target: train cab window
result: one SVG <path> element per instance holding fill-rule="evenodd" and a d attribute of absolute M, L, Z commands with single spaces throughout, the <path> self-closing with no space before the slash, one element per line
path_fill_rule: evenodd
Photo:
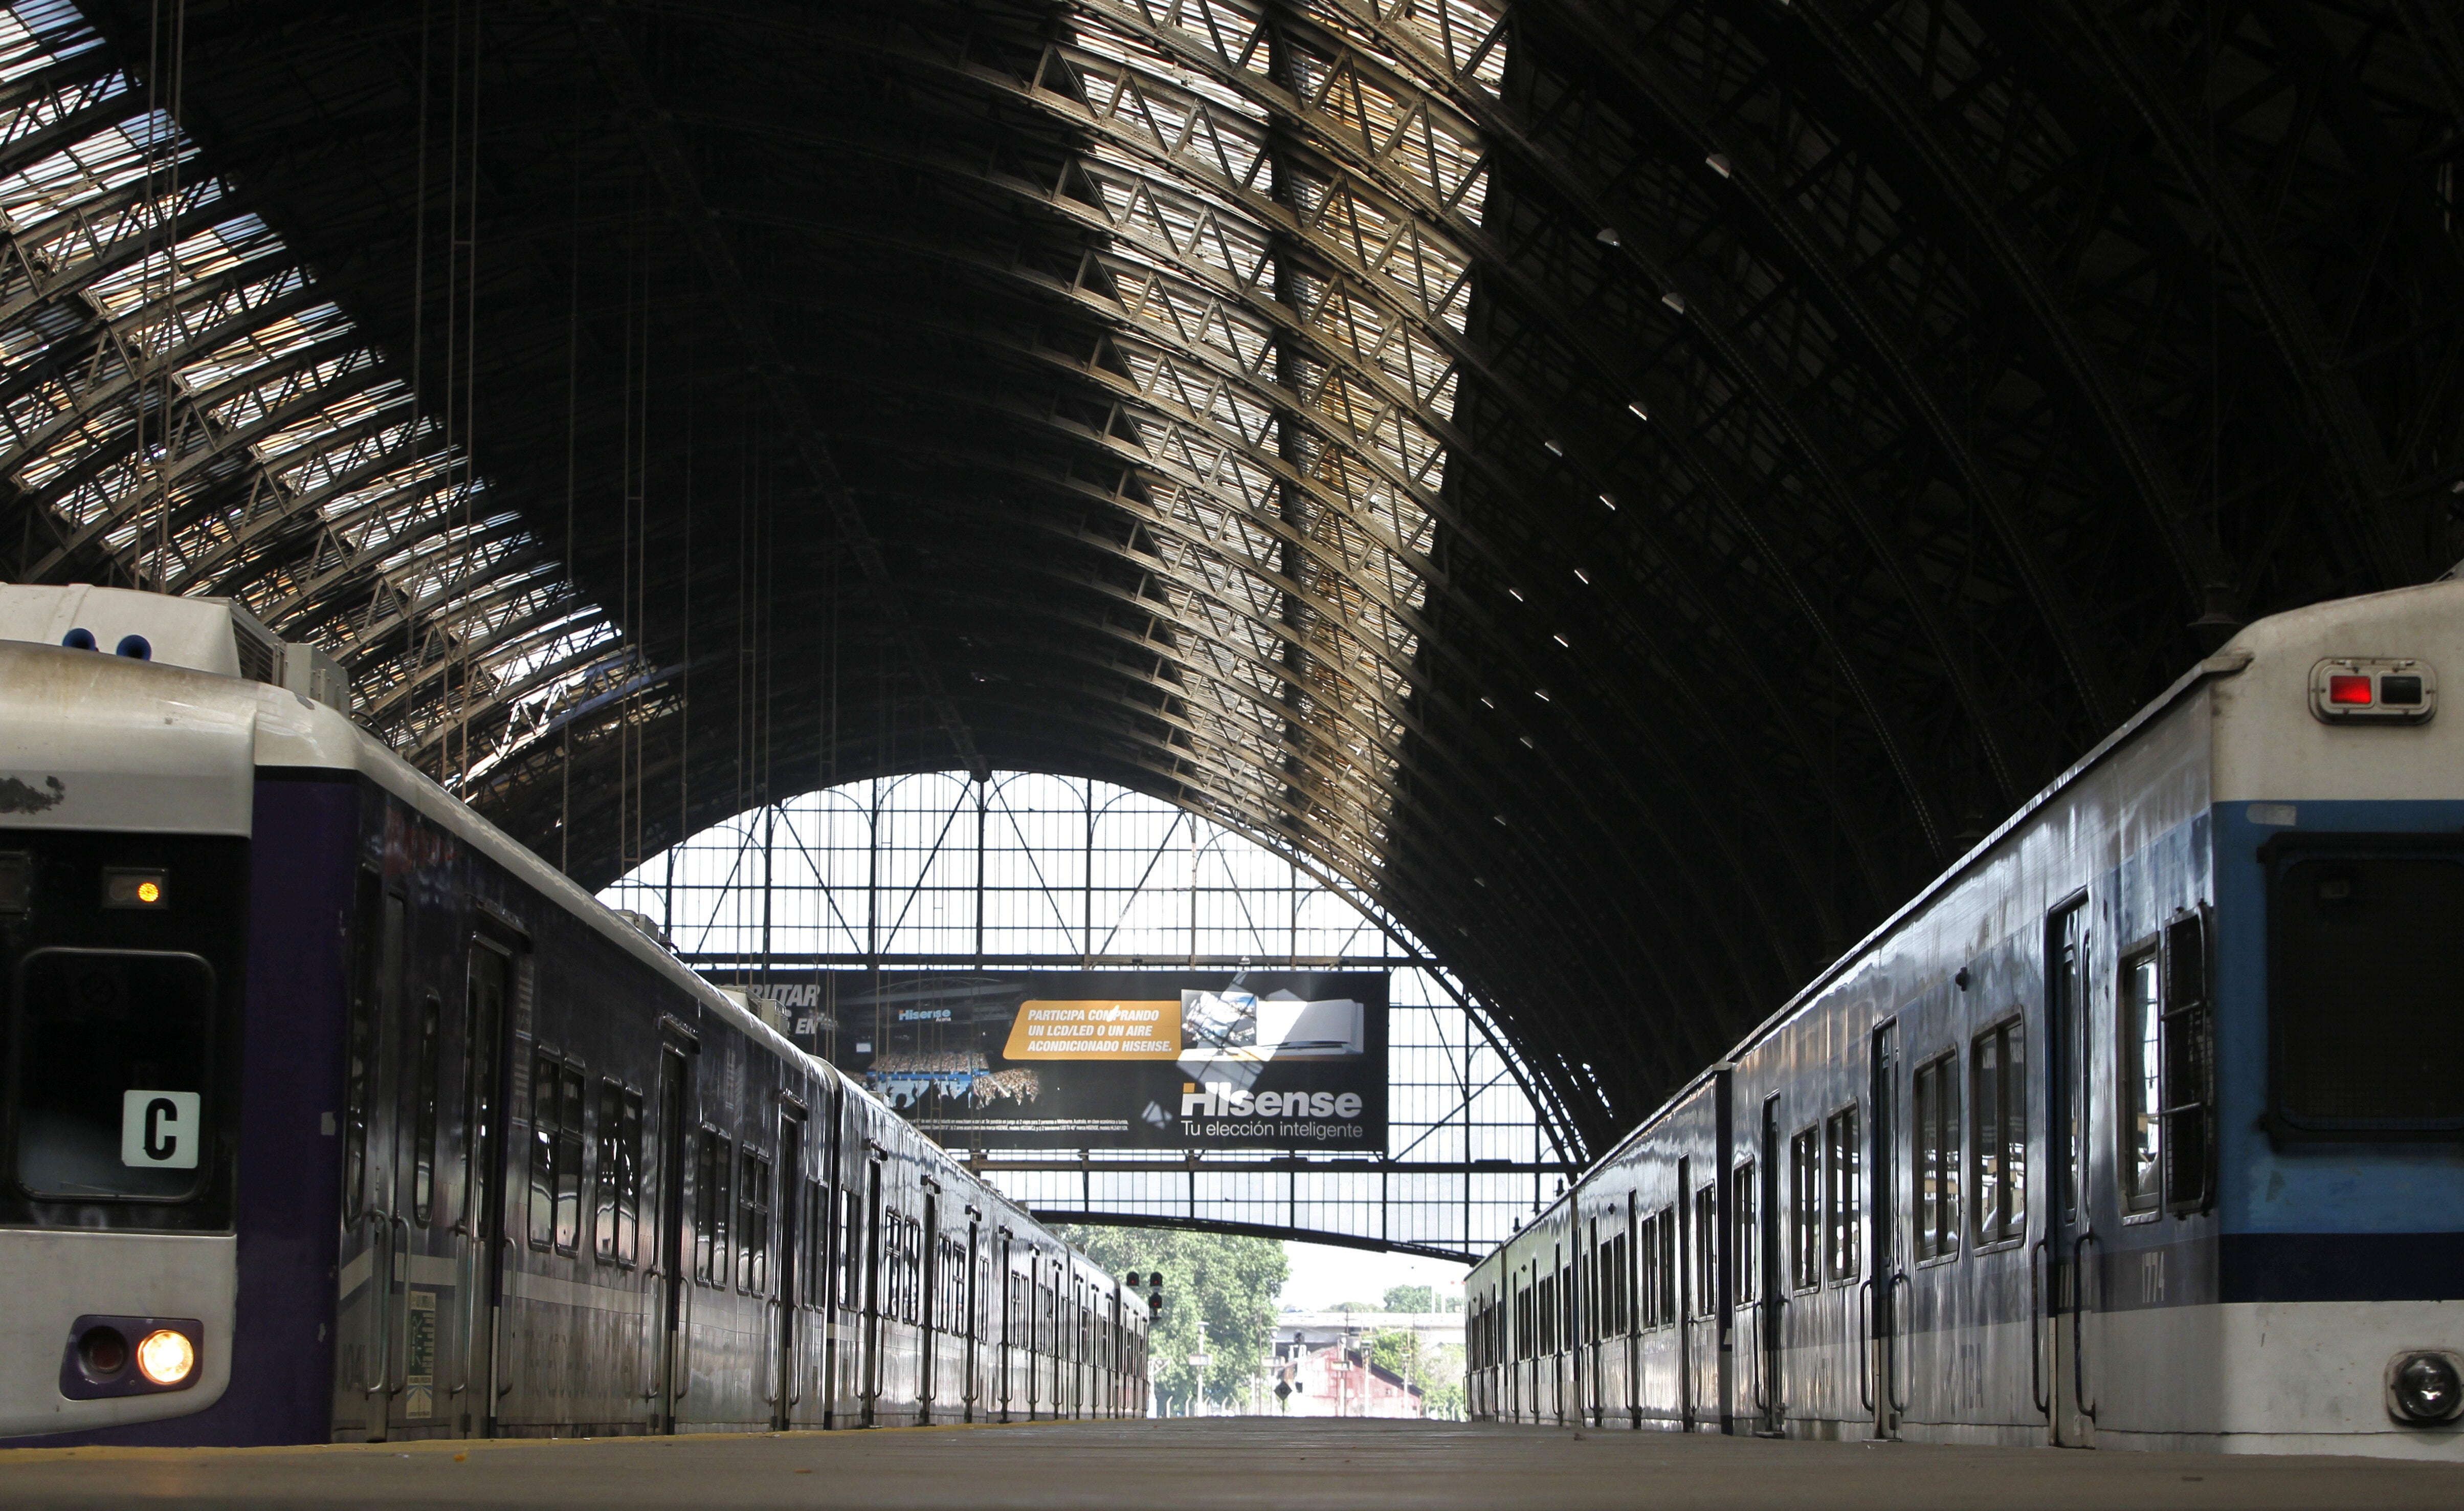
<path fill-rule="evenodd" d="M 1929 1060 L 1916 1069 L 1910 1102 L 1915 1199 L 1914 1221 L 1916 1256 L 1920 1261 L 1957 1253 L 1960 1239 L 1958 1221 L 1959 1112 L 1958 1067 L 1956 1055 L 1945 1055 Z"/>
<path fill-rule="evenodd" d="M 2163 999 L 2160 951 L 2151 948 L 2126 959 L 2122 966 L 2117 1043 L 2120 1060 L 2116 1101 L 2120 1122 L 2122 1203 L 2125 1213 L 2154 1212 L 2162 1203 L 2163 1128 Z"/>
<path fill-rule="evenodd" d="M 1822 1253 L 1820 1136 L 1818 1125 L 1810 1125 L 1792 1137 L 1790 1147 L 1791 1254 L 1790 1272 L 1792 1288 L 1800 1290 L 1818 1286 L 1822 1278 Z"/>
<path fill-rule="evenodd" d="M 11 1036 L 12 1046 L 16 1182 L 33 1196 L 60 1200 L 184 1201 L 203 1192 L 213 1174 L 210 1088 L 217 999 L 216 975 L 208 961 L 188 953 L 44 948 L 30 952 L 18 966 Z"/>
<path fill-rule="evenodd" d="M 1862 1195 L 1860 1114 L 1858 1107 L 1852 1104 L 1832 1114 L 1825 1122 L 1826 1168 L 1825 1198 L 1826 1220 L 1825 1273 L 1831 1282 L 1854 1281 L 1861 1273 Z"/>
<path fill-rule="evenodd" d="M 2027 1125 L 2024 1021 L 2014 1017 L 1977 1035 L 1971 1045 L 1974 1206 L 1974 1240 L 1981 1246 L 2012 1241 L 2023 1237 L 2026 1224 Z"/>
<path fill-rule="evenodd" d="M 715 1129 L 702 1128 L 697 1143 L 694 1171 L 694 1275 L 698 1282 L 724 1287 L 731 1279 L 730 1189 L 734 1152 L 731 1139 Z"/>
<path fill-rule="evenodd" d="M 738 1287 L 756 1296 L 767 1294 L 771 1219 L 771 1184 L 772 1163 L 767 1156 L 747 1148 L 740 1152 L 738 1167 L 736 1278 Z"/>
<path fill-rule="evenodd" d="M 1759 1276 L 1756 1166 L 1751 1160 L 1737 1166 L 1730 1174 L 1729 1248 L 1731 1297 L 1732 1304 L 1748 1304 L 1757 1300 Z"/>
<path fill-rule="evenodd" d="M 2295 1130 L 2352 1137 L 2448 1134 L 2464 1128 L 2464 1034 L 2456 1029 L 2464 984 L 2464 855 L 2309 855 L 2283 862 L 2272 879 L 2269 1000 L 2274 1100 L 2277 1117 Z"/>
<path fill-rule="evenodd" d="M 602 1261 L 628 1266 L 635 1262 L 641 1184 L 642 1097 L 612 1080 L 603 1080 L 600 1090 L 594 1193 L 594 1252 Z"/>
<path fill-rule="evenodd" d="M 532 1247 L 568 1254 L 576 1252 L 580 1234 L 581 1185 L 585 1120 L 583 1080 L 580 1072 L 543 1050 L 535 1055 L 532 1081 L 532 1116 L 529 1199 L 529 1236 Z"/>
<path fill-rule="evenodd" d="M 411 1199 L 413 1223 L 425 1227 L 432 1222 L 436 1180 L 442 1044 L 442 1003 L 434 992 L 425 994 L 420 1013 L 414 1093 Z"/>

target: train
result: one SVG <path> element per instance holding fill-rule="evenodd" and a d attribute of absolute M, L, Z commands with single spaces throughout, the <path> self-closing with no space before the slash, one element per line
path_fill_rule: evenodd
<path fill-rule="evenodd" d="M 2464 582 L 2443 582 L 2285 611 L 2249 624 L 2093 748 L 1532 1213 L 1468 1276 L 1468 1394 L 1482 1419 L 1802 1438 L 2464 1458 L 2464 720 L 2439 712 L 2439 668 L 2464 667 Z"/>
<path fill-rule="evenodd" d="M 765 1431 L 1147 1415 L 1150 1300 L 1089 1259 L 746 1003 L 721 990 L 401 759 L 347 716 L 348 689 L 329 656 L 281 640 L 231 601 L 27 585 L 0 587 L 0 1142 L 1 1442 L 187 1445 Z"/>

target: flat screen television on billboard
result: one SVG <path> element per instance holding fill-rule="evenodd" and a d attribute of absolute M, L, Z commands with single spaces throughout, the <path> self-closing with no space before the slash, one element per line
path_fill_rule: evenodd
<path fill-rule="evenodd" d="M 757 989 L 777 1001 L 797 1041 L 835 1061 L 937 1141 L 957 1148 L 1326 1149 L 1383 1150 L 1386 1140 L 1387 975 L 1374 972 L 1325 973 L 1254 970 L 1243 972 L 779 972 Z"/>

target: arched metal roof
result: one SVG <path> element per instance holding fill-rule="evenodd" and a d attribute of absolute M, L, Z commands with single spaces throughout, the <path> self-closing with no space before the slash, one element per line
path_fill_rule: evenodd
<path fill-rule="evenodd" d="M 1788 0 L 866 0 L 726 3 L 41 0 L 0 36 L 0 211 L 10 218 L 0 329 L 15 572 L 239 593 L 287 633 L 327 639 L 399 747 L 594 885 L 682 833 L 772 794 L 878 771 L 994 766 L 1093 775 L 1163 795 L 1310 856 L 1392 910 L 1481 991 L 1583 1137 L 1629 1121 L 2207 645 L 2259 611 L 2435 576 L 2458 556 L 2460 265 L 2454 209 L 2464 26 L 2431 0 L 2050 0 L 2029 7 Z"/>

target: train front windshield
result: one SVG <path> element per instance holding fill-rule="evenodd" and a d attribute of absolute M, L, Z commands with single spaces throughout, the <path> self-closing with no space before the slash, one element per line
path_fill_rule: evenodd
<path fill-rule="evenodd" d="M 203 958 L 184 952 L 43 948 L 27 955 L 17 967 L 12 1099 L 15 1111 L 14 1171 L 17 1184 L 36 1198 L 181 1200 L 195 1194 L 209 1168 L 203 1150 L 210 1085 L 216 998 L 213 969 Z"/>
<path fill-rule="evenodd" d="M 2276 1114 L 2294 1128 L 2346 1137 L 2443 1135 L 2464 1128 L 2464 850 L 2443 835 L 2434 848 L 2409 849 L 2365 842 L 2325 843 L 2277 855 L 2272 880 L 2270 1020 L 2272 1031 Z"/>
<path fill-rule="evenodd" d="M 192 835 L 127 835 L 22 831 L 0 833 L 0 1087 L 7 1100 L 0 1123 L 0 1222 L 103 1228 L 219 1228 L 229 1224 L 239 963 L 244 958 L 246 842 Z"/>

